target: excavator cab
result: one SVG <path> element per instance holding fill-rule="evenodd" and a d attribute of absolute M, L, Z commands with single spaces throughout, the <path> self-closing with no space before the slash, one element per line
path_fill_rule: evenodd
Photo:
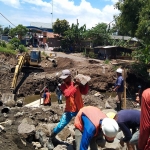
<path fill-rule="evenodd" d="M 39 66 L 39 64 L 41 61 L 41 51 L 36 50 L 32 50 L 31 52 L 30 50 L 30 60 L 29 64 L 30 62 L 30 66 Z"/>

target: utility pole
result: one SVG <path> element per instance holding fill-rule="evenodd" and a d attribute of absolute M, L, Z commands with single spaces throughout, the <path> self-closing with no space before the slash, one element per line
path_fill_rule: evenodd
<path fill-rule="evenodd" d="M 123 108 L 126 109 L 126 69 L 124 67 L 124 95 L 123 104 Z"/>
<path fill-rule="evenodd" d="M 52 7 L 52 13 L 51 11 L 52 19 L 52 29 L 53 27 L 53 0 L 52 1 L 52 5 L 51 3 Z"/>

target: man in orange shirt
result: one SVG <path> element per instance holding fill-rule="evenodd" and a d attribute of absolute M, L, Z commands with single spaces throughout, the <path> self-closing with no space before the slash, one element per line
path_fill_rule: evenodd
<path fill-rule="evenodd" d="M 79 79 L 75 79 L 74 82 L 72 80 L 70 71 L 66 69 L 62 71 L 62 75 L 60 77 L 63 81 L 60 88 L 62 92 L 65 97 L 66 101 L 66 104 L 65 111 L 62 116 L 59 123 L 58 124 L 54 129 L 51 134 L 49 138 L 49 142 L 47 144 L 48 149 L 51 150 L 54 148 L 52 141 L 57 134 L 70 122 L 72 118 L 76 116 L 79 110 L 83 107 L 83 103 L 82 94 L 87 94 L 89 88 L 88 83 L 84 85 L 81 84 Z"/>
<path fill-rule="evenodd" d="M 43 94 L 44 100 L 44 105 L 50 105 L 51 107 L 51 95 L 47 88 L 44 90 L 44 96 Z"/>
<path fill-rule="evenodd" d="M 142 94 L 141 109 L 140 127 L 140 131 L 139 142 L 138 141 L 139 146 L 139 150 L 150 150 L 150 88 L 149 88 L 145 90 L 144 91 Z"/>
<path fill-rule="evenodd" d="M 105 145 L 105 140 L 110 143 L 111 143 L 115 140 L 114 139 L 118 132 L 119 128 L 118 124 L 117 123 L 114 119 L 110 118 L 107 118 L 106 114 L 103 113 L 99 108 L 92 106 L 87 106 L 80 109 L 80 110 L 75 118 L 75 122 L 74 124 L 76 129 L 75 130 L 75 136 L 76 146 L 76 150 L 88 150 L 88 146 L 90 145 L 90 148 L 93 150 L 98 150 L 97 147 L 96 137 L 98 136 L 98 145 L 102 147 L 106 146 Z M 103 137 L 104 135 L 105 139 L 104 141 Z"/>

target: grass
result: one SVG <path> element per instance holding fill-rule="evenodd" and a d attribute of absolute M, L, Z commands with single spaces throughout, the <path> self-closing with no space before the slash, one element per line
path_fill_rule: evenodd
<path fill-rule="evenodd" d="M 48 56 L 43 50 L 42 55 L 44 56 Z"/>
<path fill-rule="evenodd" d="M 16 51 L 11 49 L 6 47 L 7 48 L 3 47 L 0 47 L 0 53 L 12 54 L 16 54 L 18 52 Z"/>
<path fill-rule="evenodd" d="M 104 62 L 105 64 L 109 64 L 110 62 L 107 58 Z"/>

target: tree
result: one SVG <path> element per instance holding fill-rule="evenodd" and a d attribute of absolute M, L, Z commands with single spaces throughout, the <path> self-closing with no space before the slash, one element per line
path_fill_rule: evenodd
<path fill-rule="evenodd" d="M 0 27 L 0 35 L 3 34 L 3 28 L 1 24 Z"/>
<path fill-rule="evenodd" d="M 64 19 L 65 20 L 61 20 L 57 19 L 56 22 L 55 21 L 53 27 L 54 33 L 56 33 L 63 36 L 64 34 L 64 32 L 68 30 L 70 26 L 68 21 Z"/>
<path fill-rule="evenodd" d="M 66 42 L 68 47 L 72 47 L 72 49 L 77 49 L 75 50 L 81 51 L 82 44 L 81 46 L 82 41 L 84 38 L 84 34 L 86 31 L 86 25 L 84 24 L 83 26 L 79 27 L 79 23 L 75 24 L 72 24 L 70 28 L 66 31 L 64 33 L 64 37 L 63 37 L 65 41 Z"/>
<path fill-rule="evenodd" d="M 138 38 L 143 40 L 145 42 L 143 43 L 150 44 L 150 39 L 149 41 L 150 37 L 150 1 L 146 2 L 144 0 L 143 4 L 144 2 L 142 9 L 140 13 L 138 27 L 136 31 L 136 35 Z"/>
<path fill-rule="evenodd" d="M 18 25 L 17 27 L 13 28 L 9 31 L 9 35 L 12 37 L 16 37 L 14 36 L 18 35 L 18 38 L 21 40 L 23 36 L 25 36 L 28 31 L 28 29 L 22 25 Z"/>
<path fill-rule="evenodd" d="M 140 12 L 143 6 L 144 1 L 142 0 L 120 0 L 120 1 L 116 3 L 115 7 L 120 11 L 120 15 L 117 17 L 116 18 L 116 25 L 120 35 L 128 35 L 134 37 L 137 29 L 138 27 Z"/>
<path fill-rule="evenodd" d="M 101 23 L 97 24 L 94 28 L 93 26 L 92 29 L 88 30 L 85 35 L 88 40 L 89 38 L 93 40 L 93 44 L 94 46 L 103 45 L 107 45 L 108 42 L 110 38 L 110 33 L 108 29 L 108 25 L 105 23 Z"/>
<path fill-rule="evenodd" d="M 8 35 L 10 29 L 7 27 L 5 27 L 3 33 L 3 35 Z"/>

